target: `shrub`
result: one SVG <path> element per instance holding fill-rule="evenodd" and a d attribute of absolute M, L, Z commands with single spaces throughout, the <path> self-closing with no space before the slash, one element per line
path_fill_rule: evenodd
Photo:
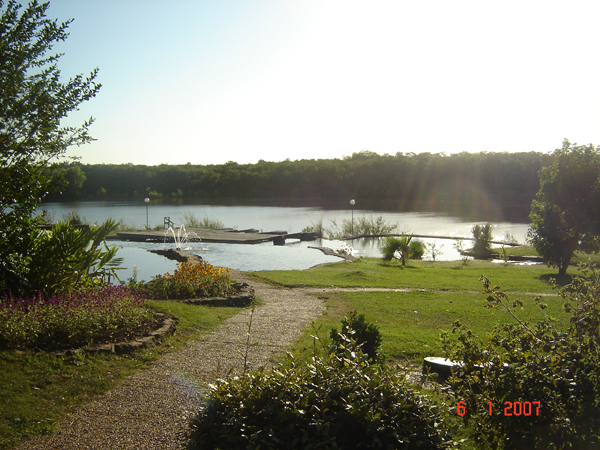
<path fill-rule="evenodd" d="M 410 253 L 410 259 L 421 259 L 425 253 L 425 249 L 423 243 L 420 241 L 415 240 L 411 242 L 409 251 Z"/>
<path fill-rule="evenodd" d="M 225 296 L 232 292 L 232 281 L 229 274 L 229 269 L 213 266 L 202 260 L 199 264 L 194 264 L 187 262 L 182 262 L 178 263 L 177 268 L 173 274 L 158 275 L 144 286 L 145 291 L 150 298 L 165 299 L 203 298 Z"/>
<path fill-rule="evenodd" d="M 390 261 L 394 258 L 398 258 L 404 267 L 408 259 L 421 259 L 424 253 L 423 244 L 419 241 L 412 241 L 412 236 L 403 235 L 399 238 L 395 237 L 389 237 L 385 239 L 384 244 L 381 250 L 383 254 L 383 260 Z"/>
<path fill-rule="evenodd" d="M 398 224 L 391 224 L 386 222 L 382 215 L 377 217 L 377 218 L 361 216 L 353 220 L 343 219 L 341 227 L 338 225 L 336 221 L 332 220 L 333 229 L 328 230 L 328 235 L 329 239 L 340 239 L 351 235 L 358 236 L 380 236 L 387 235 L 393 232 L 398 228 Z"/>
<path fill-rule="evenodd" d="M 368 363 L 368 356 L 353 346 L 347 346 L 342 354 L 334 354 L 324 357 L 314 357 L 312 364 L 298 366 L 290 355 L 288 363 L 269 370 L 262 369 L 228 381 L 220 380 L 212 389 L 206 405 L 192 422 L 192 441 L 201 448 L 222 449 L 275 449 L 290 448 L 315 449 L 319 448 L 368 449 L 382 448 L 403 449 L 431 449 L 448 448 L 447 436 L 440 430 L 441 424 L 436 410 L 426 399 L 410 389 L 403 378 L 381 366 Z"/>
<path fill-rule="evenodd" d="M 431 243 L 425 245 L 429 254 L 430 254 L 433 261 L 435 262 L 437 256 L 438 256 L 442 253 L 441 249 L 442 249 L 444 245 L 443 244 L 438 247 L 436 243 L 435 242 L 431 242 Z"/>
<path fill-rule="evenodd" d="M 488 256 L 491 252 L 490 248 L 492 237 L 492 231 L 491 224 L 487 223 L 484 225 L 476 225 L 472 228 L 472 232 L 474 240 L 474 245 L 473 250 L 475 257 L 482 258 Z"/>
<path fill-rule="evenodd" d="M 215 219 L 211 219 L 207 217 L 200 219 L 195 216 L 191 211 L 185 210 L 183 214 L 183 223 L 189 228 L 194 228 L 201 227 L 215 229 L 224 229 L 224 224 L 221 220 Z"/>
<path fill-rule="evenodd" d="M 458 334 L 458 342 L 451 342 L 448 334 L 444 334 L 446 357 L 456 361 L 462 361 L 464 376 L 450 379 L 456 400 L 464 402 L 464 421 L 476 423 L 474 438 L 478 443 L 493 442 L 496 448 L 513 449 L 545 448 L 550 449 L 595 449 L 600 448 L 600 294 L 599 276 L 595 271 L 584 269 L 588 279 L 578 279 L 561 291 L 566 311 L 572 313 L 571 325 L 566 333 L 556 330 L 549 318 L 532 325 L 519 320 L 510 309 L 522 305 L 518 300 L 510 302 L 507 295 L 483 277 L 489 307 L 501 307 L 515 318 L 516 323 L 496 328 L 489 342 L 485 343 L 473 336 L 470 331 L 456 323 L 452 332 Z M 546 306 L 538 299 L 541 308 Z"/>
<path fill-rule="evenodd" d="M 5 295 L 0 298 L 0 347 L 11 348 L 29 348 L 52 350 L 80 347 L 110 341 L 129 336 L 137 330 L 154 322 L 156 316 L 146 307 L 144 297 L 132 289 L 121 286 L 110 286 L 60 294 L 44 297 L 41 293 L 35 296 L 23 298 Z"/>
<path fill-rule="evenodd" d="M 117 247 L 108 248 L 105 242 L 106 236 L 118 226 L 111 218 L 99 226 L 93 225 L 88 228 L 74 228 L 71 224 L 77 224 L 75 213 L 67 223 L 58 223 L 49 231 L 37 230 L 26 238 L 28 251 L 22 256 L 25 269 L 21 274 L 22 280 L 20 291 L 22 295 L 30 295 L 40 291 L 47 296 L 60 292 L 66 292 L 104 285 L 109 276 L 115 276 L 122 259 L 116 257 Z"/>
<path fill-rule="evenodd" d="M 373 323 L 367 322 L 363 314 L 358 315 L 357 311 L 353 311 L 346 317 L 342 320 L 341 331 L 336 328 L 332 329 L 330 335 L 335 352 L 343 353 L 346 347 L 346 343 L 353 340 L 368 357 L 373 361 L 382 359 L 379 350 L 382 340 L 381 334 L 377 326 Z"/>

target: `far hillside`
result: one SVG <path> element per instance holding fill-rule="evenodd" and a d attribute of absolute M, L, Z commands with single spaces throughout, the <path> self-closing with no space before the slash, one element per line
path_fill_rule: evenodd
<path fill-rule="evenodd" d="M 531 202 L 539 187 L 538 170 L 553 163 L 553 155 L 541 153 L 464 153 L 449 155 L 425 153 L 400 153 L 382 156 L 367 150 L 342 159 L 301 160 L 276 162 L 260 161 L 255 164 L 241 164 L 230 162 L 220 165 L 157 165 L 159 166 L 67 163 L 51 167 L 52 176 L 63 177 L 61 191 L 50 194 L 45 201 L 102 200 L 136 200 L 144 197 L 170 199 L 206 198 L 215 201 L 230 199 L 246 200 L 250 199 L 345 200 L 353 198 L 396 202 L 398 210 L 419 210 L 440 211 L 462 214 L 466 208 L 470 210 L 494 205 L 504 217 L 526 219 Z"/>

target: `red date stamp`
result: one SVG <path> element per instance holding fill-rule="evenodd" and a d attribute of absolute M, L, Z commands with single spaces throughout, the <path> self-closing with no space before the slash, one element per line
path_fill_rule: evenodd
<path fill-rule="evenodd" d="M 503 416 L 529 416 L 533 415 L 538 416 L 540 415 L 541 403 L 540 401 L 531 401 L 533 402 L 525 401 L 524 402 L 518 401 L 513 402 L 508 401 L 504 402 Z M 457 414 L 463 417 L 466 413 L 466 405 L 464 401 L 459 401 L 457 404 Z M 488 401 L 488 410 L 490 417 L 493 413 L 493 405 L 491 401 Z"/>

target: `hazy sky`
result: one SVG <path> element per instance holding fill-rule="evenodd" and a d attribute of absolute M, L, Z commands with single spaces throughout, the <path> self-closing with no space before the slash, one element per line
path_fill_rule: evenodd
<path fill-rule="evenodd" d="M 572 142 L 600 145 L 600 40 L 597 33 L 600 4 L 597 0 L 488 1 L 435 0 L 431 1 L 231 0 L 52 0 L 48 17 L 62 19 L 74 18 L 69 39 L 55 48 L 66 53 L 59 65 L 65 77 L 99 68 L 100 93 L 70 117 L 80 123 L 91 115 L 97 120 L 90 132 L 98 141 L 69 152 L 87 163 L 193 164 L 252 163 L 263 160 L 338 158 L 363 150 L 384 153 L 408 152 L 553 151 L 566 137 Z"/>

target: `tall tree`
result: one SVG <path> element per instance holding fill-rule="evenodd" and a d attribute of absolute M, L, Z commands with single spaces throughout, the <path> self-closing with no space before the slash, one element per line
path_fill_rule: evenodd
<path fill-rule="evenodd" d="M 530 216 L 531 221 L 528 238 L 542 257 L 546 259 L 548 265 L 559 269 L 559 275 L 564 275 L 575 251 L 597 252 L 600 248 L 600 147 L 596 148 L 592 145 L 579 146 L 564 139 L 562 148 L 555 151 L 555 162 L 551 166 L 545 167 L 540 171 L 540 188 L 532 204 Z"/>
<path fill-rule="evenodd" d="M 50 53 L 57 42 L 64 41 L 68 35 L 66 31 L 71 20 L 63 23 L 45 17 L 50 3 L 40 3 L 34 0 L 24 7 L 14 0 L 0 1 L 0 275 L 0 292 L 17 281 L 27 235 L 31 232 L 35 224 L 32 216 L 39 202 L 51 189 L 51 178 L 45 175 L 44 168 L 52 161 L 63 155 L 69 146 L 87 143 L 92 139 L 87 132 L 92 122 L 91 118 L 79 127 L 61 126 L 61 120 L 82 103 L 95 96 L 101 86 L 96 82 L 97 68 L 87 77 L 79 75 L 63 83 L 57 63 L 62 55 Z"/>

